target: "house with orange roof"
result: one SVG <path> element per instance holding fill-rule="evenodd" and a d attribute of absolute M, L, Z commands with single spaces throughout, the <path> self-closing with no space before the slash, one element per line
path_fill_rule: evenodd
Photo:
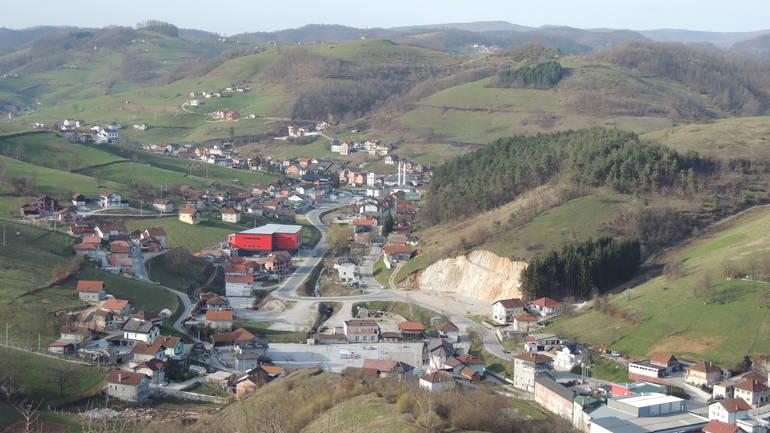
<path fill-rule="evenodd" d="M 417 340 L 422 339 L 426 336 L 424 335 L 425 327 L 421 322 L 415 321 L 405 321 L 400 323 L 399 324 L 399 329 L 403 340 Z"/>
<path fill-rule="evenodd" d="M 105 299 L 106 295 L 104 285 L 104 281 L 92 280 L 79 280 L 76 289 L 78 294 L 78 298 L 82 301 L 92 303 L 97 303 Z"/>
<path fill-rule="evenodd" d="M 529 332 L 534 329 L 538 327 L 538 318 L 526 312 L 523 312 L 513 317 L 513 325 L 515 330 L 521 332 Z"/>
<path fill-rule="evenodd" d="M 735 424 L 739 420 L 747 418 L 753 408 L 744 400 L 739 398 L 733 398 L 731 399 L 727 399 L 719 400 L 709 405 L 709 419 L 731 424 Z"/>
<path fill-rule="evenodd" d="M 107 311 L 111 312 L 115 315 L 117 319 L 126 318 L 130 315 L 131 311 L 131 306 L 128 300 L 114 299 L 108 299 L 102 304 L 100 308 Z"/>
<path fill-rule="evenodd" d="M 231 331 L 233 326 L 234 314 L 231 310 L 211 310 L 206 312 L 205 319 L 205 325 L 215 330 L 222 331 Z"/>

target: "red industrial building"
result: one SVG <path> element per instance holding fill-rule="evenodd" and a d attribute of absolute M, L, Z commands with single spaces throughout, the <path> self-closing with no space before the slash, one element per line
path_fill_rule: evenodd
<path fill-rule="evenodd" d="M 294 251 L 298 250 L 302 242 L 302 226 L 295 225 L 268 224 L 257 228 L 247 230 L 236 234 L 230 235 L 229 240 L 230 246 L 239 250 L 250 252 L 268 252 L 281 250 Z"/>

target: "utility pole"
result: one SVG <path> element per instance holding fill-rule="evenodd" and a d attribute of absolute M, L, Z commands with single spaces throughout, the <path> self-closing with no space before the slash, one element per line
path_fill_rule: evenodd
<path fill-rule="evenodd" d="M 6 223 L 3 223 L 3 247 L 7 246 L 6 245 Z"/>

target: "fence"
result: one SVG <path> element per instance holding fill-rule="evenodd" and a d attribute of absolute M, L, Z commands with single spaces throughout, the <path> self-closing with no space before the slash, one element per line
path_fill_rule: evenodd
<path fill-rule="evenodd" d="M 174 397 L 186 400 L 197 401 L 212 403 L 223 404 L 228 403 L 226 398 L 203 394 L 195 393 L 187 391 L 178 390 L 174 389 L 163 389 L 162 392 L 167 396 Z"/>

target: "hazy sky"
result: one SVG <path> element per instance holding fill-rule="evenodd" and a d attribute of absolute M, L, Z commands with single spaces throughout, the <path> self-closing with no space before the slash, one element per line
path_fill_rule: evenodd
<path fill-rule="evenodd" d="M 341 24 L 360 27 L 390 27 L 417 24 L 490 20 L 503 20 L 530 26 L 549 24 L 586 28 L 600 27 L 642 29 L 667 28 L 720 31 L 741 31 L 756 30 L 770 27 L 770 0 L 474 0 L 226 0 L 222 1 L 202 0 L 0 0 L 0 27 L 21 28 L 39 25 L 68 25 L 98 27 L 113 24 L 132 26 L 147 19 L 157 19 L 170 22 L 182 27 L 195 28 L 229 34 L 250 31 L 268 31 L 300 26 L 308 23 Z"/>

